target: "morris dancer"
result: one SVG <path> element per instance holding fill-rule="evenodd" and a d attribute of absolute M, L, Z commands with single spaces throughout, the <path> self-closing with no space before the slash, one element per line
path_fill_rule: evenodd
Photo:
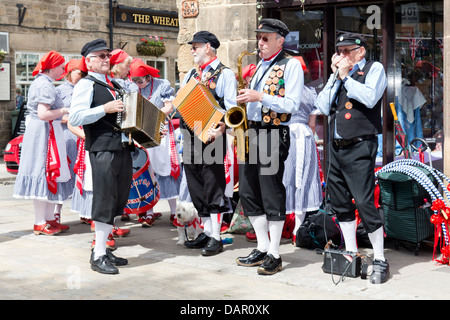
<path fill-rule="evenodd" d="M 106 247 L 107 239 L 112 230 L 115 217 L 121 215 L 128 200 L 129 192 L 132 180 L 132 161 L 130 148 L 134 147 L 134 144 L 129 145 L 128 140 L 115 126 L 118 112 L 122 112 L 124 108 L 122 100 L 116 100 L 116 92 L 90 79 L 89 75 L 105 84 L 112 84 L 108 76 L 110 69 L 110 50 L 103 39 L 99 39 L 86 43 L 80 53 L 85 57 L 89 76 L 79 81 L 75 87 L 69 117 L 69 121 L 72 126 L 83 126 L 86 135 L 85 147 L 89 154 L 93 175 L 93 197 L 92 218 L 95 222 L 95 247 L 92 252 L 90 261 L 92 270 L 107 274 L 116 274 L 120 271 L 115 267 L 129 263 L 126 259 L 116 257 Z"/>
<path fill-rule="evenodd" d="M 61 118 L 69 113 L 52 82 L 60 78 L 64 74 L 65 60 L 57 51 L 50 51 L 43 56 L 32 73 L 36 78 L 31 85 L 28 92 L 27 107 L 30 113 L 23 140 L 20 165 L 15 184 L 13 197 L 21 199 L 33 199 L 35 213 L 34 234 L 53 235 L 70 228 L 57 222 L 54 216 L 55 204 L 62 204 L 66 199 L 70 198 L 73 188 L 70 184 L 70 175 L 66 152 L 66 146 L 61 125 Z"/>
<path fill-rule="evenodd" d="M 382 283 L 387 281 L 389 277 L 389 265 L 384 256 L 384 240 L 383 221 L 374 203 L 375 178 L 374 170 L 378 144 L 377 135 L 382 132 L 381 117 L 381 100 L 387 85 L 386 75 L 382 63 L 371 61 L 366 61 L 366 39 L 359 34 L 345 33 L 338 36 L 336 43 L 336 53 L 332 56 L 331 65 L 333 73 L 324 88 L 318 96 L 315 103 L 316 107 L 325 115 L 330 116 L 330 131 L 331 138 L 329 142 L 328 173 L 327 183 L 332 209 L 336 214 L 342 230 L 347 251 L 357 252 L 355 208 L 357 208 L 374 250 L 373 272 L 370 278 L 371 283 Z M 351 202 L 355 200 L 356 206 Z"/>
<path fill-rule="evenodd" d="M 66 64 L 64 73 L 60 79 L 65 78 L 65 82 L 57 87 L 56 90 L 60 96 L 66 108 L 70 108 L 72 97 L 74 87 L 79 80 L 87 75 L 87 69 L 85 63 L 80 59 L 72 59 Z M 72 177 L 70 183 L 75 187 L 75 176 L 73 171 L 77 156 L 77 137 L 68 127 L 68 115 L 65 115 L 61 124 L 64 132 L 66 144 L 67 155 L 70 161 L 70 172 Z M 55 219 L 60 222 L 61 204 L 55 204 Z M 74 200 L 72 195 L 71 207 L 75 201 Z"/>
<path fill-rule="evenodd" d="M 224 250 L 220 235 L 223 213 L 229 212 L 229 199 L 225 196 L 226 182 L 225 169 L 223 160 L 226 154 L 227 149 L 224 123 L 220 122 L 218 128 L 210 131 L 211 142 L 207 144 L 198 141 L 194 142 L 194 139 L 198 139 L 187 127 L 182 120 L 182 125 L 184 129 L 183 160 L 187 183 L 191 199 L 203 222 L 204 232 L 192 241 L 186 241 L 185 245 L 190 248 L 202 248 L 202 255 L 209 256 L 217 254 Z M 199 67 L 198 71 L 194 68 L 189 71 L 183 81 L 183 87 L 192 77 L 196 78 L 208 88 L 223 109 L 227 110 L 236 105 L 236 81 L 234 72 L 222 64 L 217 57 L 217 50 L 220 46 L 220 42 L 215 35 L 207 31 L 200 31 L 195 34 L 192 40 L 188 43 L 192 45 L 191 52 L 194 57 L 194 61 Z M 214 158 L 221 158 L 221 161 L 205 162 L 204 148 L 213 149 L 220 154 L 215 154 Z M 201 163 L 196 163 L 197 157 L 202 154 Z"/>
<path fill-rule="evenodd" d="M 239 166 L 239 193 L 245 215 L 249 217 L 255 231 L 258 246 L 246 257 L 239 257 L 236 261 L 239 266 L 259 266 L 258 274 L 271 275 L 281 270 L 282 262 L 279 252 L 279 246 L 286 217 L 286 190 L 282 180 L 284 171 L 284 162 L 287 158 L 290 144 L 289 124 L 290 114 L 298 112 L 301 99 L 304 80 L 302 67 L 299 61 L 289 56 L 282 50 L 285 37 L 289 32 L 288 28 L 282 21 L 275 19 L 262 19 L 256 31 L 261 60 L 248 89 L 241 89 L 236 100 L 240 103 L 247 103 L 247 115 L 249 122 L 249 160 Z M 261 160 L 262 155 L 266 156 L 270 155 L 269 163 L 264 164 Z M 252 151 L 258 154 L 252 156 Z"/>

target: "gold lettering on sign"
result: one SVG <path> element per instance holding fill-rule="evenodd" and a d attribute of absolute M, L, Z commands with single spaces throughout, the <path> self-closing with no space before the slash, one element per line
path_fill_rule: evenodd
<path fill-rule="evenodd" d="M 152 24 L 156 25 L 165 26 L 177 27 L 179 26 L 179 22 L 178 18 L 167 17 L 159 16 L 154 16 L 143 14 L 139 14 L 135 13 L 133 14 L 132 15 L 133 19 L 133 23 L 143 24 L 147 24 L 151 25 Z"/>

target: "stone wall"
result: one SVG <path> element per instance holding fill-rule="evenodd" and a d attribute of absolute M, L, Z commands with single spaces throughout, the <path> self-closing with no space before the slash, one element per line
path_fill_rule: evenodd
<path fill-rule="evenodd" d="M 246 0 L 242 1 L 232 0 L 199 0 L 199 15 L 195 18 L 183 18 L 179 13 L 180 28 L 178 36 L 178 42 L 180 46 L 178 53 L 178 66 L 181 80 L 187 71 L 194 67 L 193 59 L 190 50 L 191 46 L 186 43 L 192 39 L 194 34 L 198 31 L 206 30 L 215 34 L 222 43 L 218 50 L 218 56 L 222 63 L 237 72 L 237 65 L 236 60 L 240 53 L 245 50 L 251 52 L 255 50 L 257 46 L 254 31 L 257 26 L 257 19 L 256 0 Z M 244 66 L 250 63 L 256 63 L 256 57 L 246 57 L 242 62 Z M 182 0 L 177 0 L 177 6 L 180 10 Z"/>
<path fill-rule="evenodd" d="M 80 0 L 76 1 L 80 13 L 73 19 L 75 0 L 22 0 L 18 2 L 2 1 L 0 8 L 0 32 L 9 32 L 9 53 L 4 62 L 11 62 L 11 101 L 0 101 L 0 154 L 11 138 L 11 113 L 15 108 L 15 62 L 14 58 L 16 52 L 39 52 L 43 53 L 53 50 L 66 54 L 79 54 L 82 47 L 85 43 L 97 38 L 104 38 L 109 44 L 109 0 Z M 151 35 L 157 35 L 164 38 L 166 46 L 166 51 L 162 57 L 167 58 L 167 78 L 173 85 L 175 81 L 175 66 L 179 47 L 177 39 L 178 31 L 162 27 L 146 28 L 134 28 L 113 26 L 113 47 L 117 48 L 128 43 L 124 48 L 130 55 L 137 56 L 136 45 L 142 37 L 147 37 Z M 157 0 L 121 0 L 112 2 L 116 5 L 120 5 L 128 7 L 177 12 L 176 1 Z M 22 3 L 27 9 L 22 23 L 19 27 L 18 10 L 16 3 Z"/>

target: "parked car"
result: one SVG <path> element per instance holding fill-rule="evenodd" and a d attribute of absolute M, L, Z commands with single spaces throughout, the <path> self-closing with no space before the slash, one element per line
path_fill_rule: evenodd
<path fill-rule="evenodd" d="M 20 135 L 10 141 L 6 146 L 4 152 L 4 161 L 6 165 L 6 171 L 12 174 L 17 174 L 18 172 L 19 165 L 20 161 L 20 156 L 23 138 L 23 135 Z"/>

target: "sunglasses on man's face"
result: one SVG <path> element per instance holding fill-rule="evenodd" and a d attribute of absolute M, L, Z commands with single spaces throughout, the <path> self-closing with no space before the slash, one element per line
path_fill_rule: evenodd
<path fill-rule="evenodd" d="M 260 41 L 267 42 L 265 43 L 269 42 L 270 38 L 266 36 L 261 36 L 257 35 L 256 38 L 258 42 Z"/>
<path fill-rule="evenodd" d="M 360 46 L 350 49 L 347 48 L 343 49 L 337 49 L 336 52 L 338 55 L 343 54 L 347 55 L 351 52 L 356 50 L 360 48 Z"/>
<path fill-rule="evenodd" d="M 111 58 L 111 54 L 109 53 L 107 54 L 103 53 L 99 55 L 92 55 L 89 57 L 96 57 L 100 59 L 100 60 L 104 60 L 109 59 Z"/>

